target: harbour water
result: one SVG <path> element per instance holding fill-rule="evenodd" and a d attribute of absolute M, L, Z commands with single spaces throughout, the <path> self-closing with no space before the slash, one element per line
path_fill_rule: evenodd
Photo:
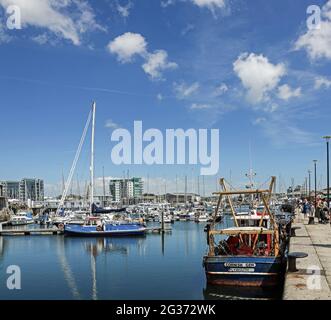
<path fill-rule="evenodd" d="M 201 259 L 206 252 L 206 234 L 204 230 L 205 223 L 185 222 L 175 222 L 172 226 L 172 232 L 163 235 L 157 234 L 149 234 L 144 237 L 120 238 L 73 238 L 61 236 L 16 236 L 0 237 L 0 299 L 66 299 L 108 299 L 115 300 L 122 299 L 137 300 L 150 299 L 154 300 L 171 299 L 243 299 L 251 298 L 264 299 L 279 299 L 281 294 L 281 289 L 270 292 L 247 288 L 233 289 L 207 286 Z M 9 265 L 18 265 L 21 270 L 21 290 L 9 290 L 6 285 L 9 275 L 6 271 Z M 224 225 L 231 226 L 231 220 L 226 215 Z"/>

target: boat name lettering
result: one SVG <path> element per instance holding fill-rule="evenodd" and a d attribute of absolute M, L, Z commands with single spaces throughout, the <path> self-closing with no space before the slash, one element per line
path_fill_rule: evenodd
<path fill-rule="evenodd" d="M 254 273 L 255 271 L 255 269 L 253 268 L 231 268 L 227 271 L 232 272 L 249 272 Z"/>
<path fill-rule="evenodd" d="M 256 266 L 256 264 L 254 263 L 224 263 L 224 267 L 235 268 L 255 268 Z"/>

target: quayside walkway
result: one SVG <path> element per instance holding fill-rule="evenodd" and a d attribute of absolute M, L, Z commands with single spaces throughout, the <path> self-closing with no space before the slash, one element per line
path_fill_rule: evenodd
<path fill-rule="evenodd" d="M 283 298 L 285 300 L 331 300 L 331 229 L 330 224 L 318 224 L 315 219 L 315 224 L 308 225 L 308 218 L 304 219 L 300 212 L 293 223 L 293 227 L 300 227 L 295 232 L 297 236 L 291 237 L 290 244 L 290 248 L 289 252 L 300 252 L 307 253 L 309 257 L 296 259 L 296 266 L 297 272 L 291 272 L 287 271 L 285 279 Z"/>

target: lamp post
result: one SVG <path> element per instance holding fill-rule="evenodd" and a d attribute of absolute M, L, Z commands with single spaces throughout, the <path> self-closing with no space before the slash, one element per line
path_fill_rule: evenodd
<path fill-rule="evenodd" d="M 311 170 L 308 170 L 308 176 L 309 174 L 308 181 L 308 199 L 310 199 L 311 189 Z"/>
<path fill-rule="evenodd" d="M 325 136 L 322 138 L 326 140 L 327 150 L 327 196 L 328 210 L 330 207 L 330 194 L 329 187 L 330 189 L 329 182 L 329 142 L 331 138 L 331 136 Z"/>
<path fill-rule="evenodd" d="M 317 170 L 317 160 L 313 160 L 314 164 L 314 178 L 315 182 L 314 180 L 315 200 L 315 210 L 317 206 L 317 174 L 316 176 Z"/>

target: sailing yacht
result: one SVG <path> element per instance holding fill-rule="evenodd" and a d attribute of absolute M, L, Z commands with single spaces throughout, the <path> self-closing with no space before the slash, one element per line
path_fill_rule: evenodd
<path fill-rule="evenodd" d="M 95 127 L 96 104 L 94 101 L 85 127 L 83 133 L 69 176 L 64 193 L 60 202 L 63 203 L 73 175 L 86 135 L 91 119 L 92 123 L 91 152 L 91 163 L 90 167 L 91 181 L 90 204 L 90 211 L 83 224 L 64 224 L 64 234 L 68 236 L 101 236 L 105 237 L 112 236 L 127 236 L 132 235 L 136 236 L 145 235 L 146 231 L 146 227 L 139 223 L 130 223 L 121 221 L 119 222 L 115 221 L 111 222 L 101 214 L 113 212 L 115 210 L 105 210 L 96 206 L 94 203 L 94 149 Z"/>

